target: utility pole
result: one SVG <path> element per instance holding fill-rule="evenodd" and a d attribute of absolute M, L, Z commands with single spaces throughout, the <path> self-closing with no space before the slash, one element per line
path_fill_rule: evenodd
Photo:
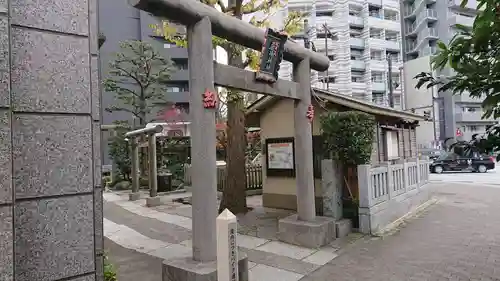
<path fill-rule="evenodd" d="M 336 36 L 330 31 L 326 23 L 324 23 L 322 27 L 323 27 L 325 34 L 325 54 L 328 58 L 329 57 L 328 48 L 328 38 L 335 39 Z M 327 69 L 326 72 L 326 81 L 327 89 L 329 92 L 329 69 Z"/>
<path fill-rule="evenodd" d="M 325 54 L 329 59 L 328 48 L 328 39 L 327 32 L 328 28 L 326 22 L 325 24 L 324 22 L 323 27 L 325 34 Z M 328 67 L 325 73 L 326 73 L 325 78 L 326 86 L 328 92 L 329 90 L 329 67 Z"/>
<path fill-rule="evenodd" d="M 388 54 L 387 56 L 388 68 L 388 78 L 389 96 L 388 94 L 389 102 L 389 107 L 394 108 L 393 86 L 392 79 L 392 58 L 391 54 Z"/>

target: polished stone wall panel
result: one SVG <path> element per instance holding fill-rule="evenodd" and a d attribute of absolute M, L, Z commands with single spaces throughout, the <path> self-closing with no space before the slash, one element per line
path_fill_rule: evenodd
<path fill-rule="evenodd" d="M 13 237 L 12 218 L 12 206 L 5 206 L 0 208 L 0 280 L 5 281 L 13 281 Z"/>
<path fill-rule="evenodd" d="M 95 268 L 94 243 L 94 234 L 93 195 L 80 196 L 64 197 L 52 199 L 43 199 L 35 201 L 25 201 L 16 203 L 15 214 L 15 241 L 16 245 L 15 250 L 15 281 L 57 280 L 87 273 L 94 272 Z"/>
<path fill-rule="evenodd" d="M 72 34 L 88 35 L 89 29 L 88 25 L 89 21 L 88 0 L 69 1 L 67 0 L 48 0 L 40 1 L 18 0 L 11 0 L 11 9 L 12 23 L 18 25 Z"/>
<path fill-rule="evenodd" d="M 12 202 L 12 180 L 11 176 L 12 174 L 11 141 L 11 137 L 10 116 L 9 111 L 5 110 L 0 110 L 0 204 Z"/>
<path fill-rule="evenodd" d="M 98 54 L 98 4 L 97 0 L 88 0 L 89 2 L 89 32 L 90 46 L 90 50 L 91 54 Z"/>
<path fill-rule="evenodd" d="M 100 98 L 101 98 L 100 88 L 99 77 L 99 62 L 97 57 L 93 56 L 92 55 L 91 62 L 91 78 L 92 108 L 92 116 L 94 120 L 100 120 L 101 102 Z"/>
<path fill-rule="evenodd" d="M 9 27 L 8 24 L 8 18 L 4 15 L 0 15 L 0 107 L 5 107 L 10 105 L 10 97 L 9 86 L 10 82 L 9 59 L 9 40 L 8 31 Z M 2 1 L 0 0 L 0 11 L 2 8 Z"/>
<path fill-rule="evenodd" d="M 94 171 L 93 169 L 94 177 L 94 186 L 102 186 L 102 171 L 101 152 L 102 154 L 101 147 L 101 136 L 100 123 L 98 122 L 93 122 L 93 155 Z"/>
<path fill-rule="evenodd" d="M 94 193 L 94 215 L 95 221 L 94 225 L 95 233 L 95 245 L 96 251 L 98 251 L 102 252 L 104 249 L 103 225 L 103 189 L 101 188 L 95 188 Z"/>
<path fill-rule="evenodd" d="M 12 84 L 11 102 L 16 111 L 45 112 L 83 113 L 91 113 L 90 72 L 88 38 L 62 35 L 22 28 L 12 28 L 12 68 L 11 72 Z M 76 1 L 68 1 L 71 3 Z"/>
<path fill-rule="evenodd" d="M 88 192 L 93 191 L 92 166 L 92 147 L 91 120 L 90 116 L 46 115 L 31 115 L 15 114 L 13 118 L 13 130 L 14 186 L 16 193 L 16 198 L 38 197 Z"/>
<path fill-rule="evenodd" d="M 8 3 L 7 1 L 9 0 L 0 0 L 0 12 L 2 12 L 6 13 L 8 9 Z"/>

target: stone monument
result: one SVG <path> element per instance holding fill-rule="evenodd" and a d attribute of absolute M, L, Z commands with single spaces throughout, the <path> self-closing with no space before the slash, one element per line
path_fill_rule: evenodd
<path fill-rule="evenodd" d="M 100 103 L 97 16 L 97 0 L 69 1 L 65 0 L 39 1 L 0 0 L 0 278 L 6 281 L 62 280 L 81 281 L 103 280 L 103 251 L 100 128 Z"/>

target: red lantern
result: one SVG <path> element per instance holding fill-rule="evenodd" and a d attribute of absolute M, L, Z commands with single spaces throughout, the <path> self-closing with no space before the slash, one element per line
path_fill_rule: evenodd
<path fill-rule="evenodd" d="M 306 116 L 309 120 L 309 122 L 312 122 L 314 117 L 314 109 L 313 105 L 309 105 L 308 108 L 306 115 Z"/>
<path fill-rule="evenodd" d="M 207 89 L 203 95 L 203 104 L 204 108 L 209 109 L 215 109 L 217 106 L 217 97 L 216 93 L 208 89 Z"/>

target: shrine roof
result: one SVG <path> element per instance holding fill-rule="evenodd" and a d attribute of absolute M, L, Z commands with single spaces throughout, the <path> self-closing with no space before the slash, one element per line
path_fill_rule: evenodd
<path fill-rule="evenodd" d="M 312 91 L 313 99 L 321 100 L 342 106 L 352 110 L 356 110 L 377 116 L 390 117 L 403 120 L 403 121 L 412 122 L 425 121 L 425 116 L 398 109 L 381 106 L 376 104 L 354 98 L 349 96 L 334 92 L 316 88 L 314 87 Z M 272 107 L 273 104 L 282 99 L 282 98 L 275 96 L 265 96 L 257 100 L 247 107 L 246 115 L 253 115 L 261 113 Z"/>

